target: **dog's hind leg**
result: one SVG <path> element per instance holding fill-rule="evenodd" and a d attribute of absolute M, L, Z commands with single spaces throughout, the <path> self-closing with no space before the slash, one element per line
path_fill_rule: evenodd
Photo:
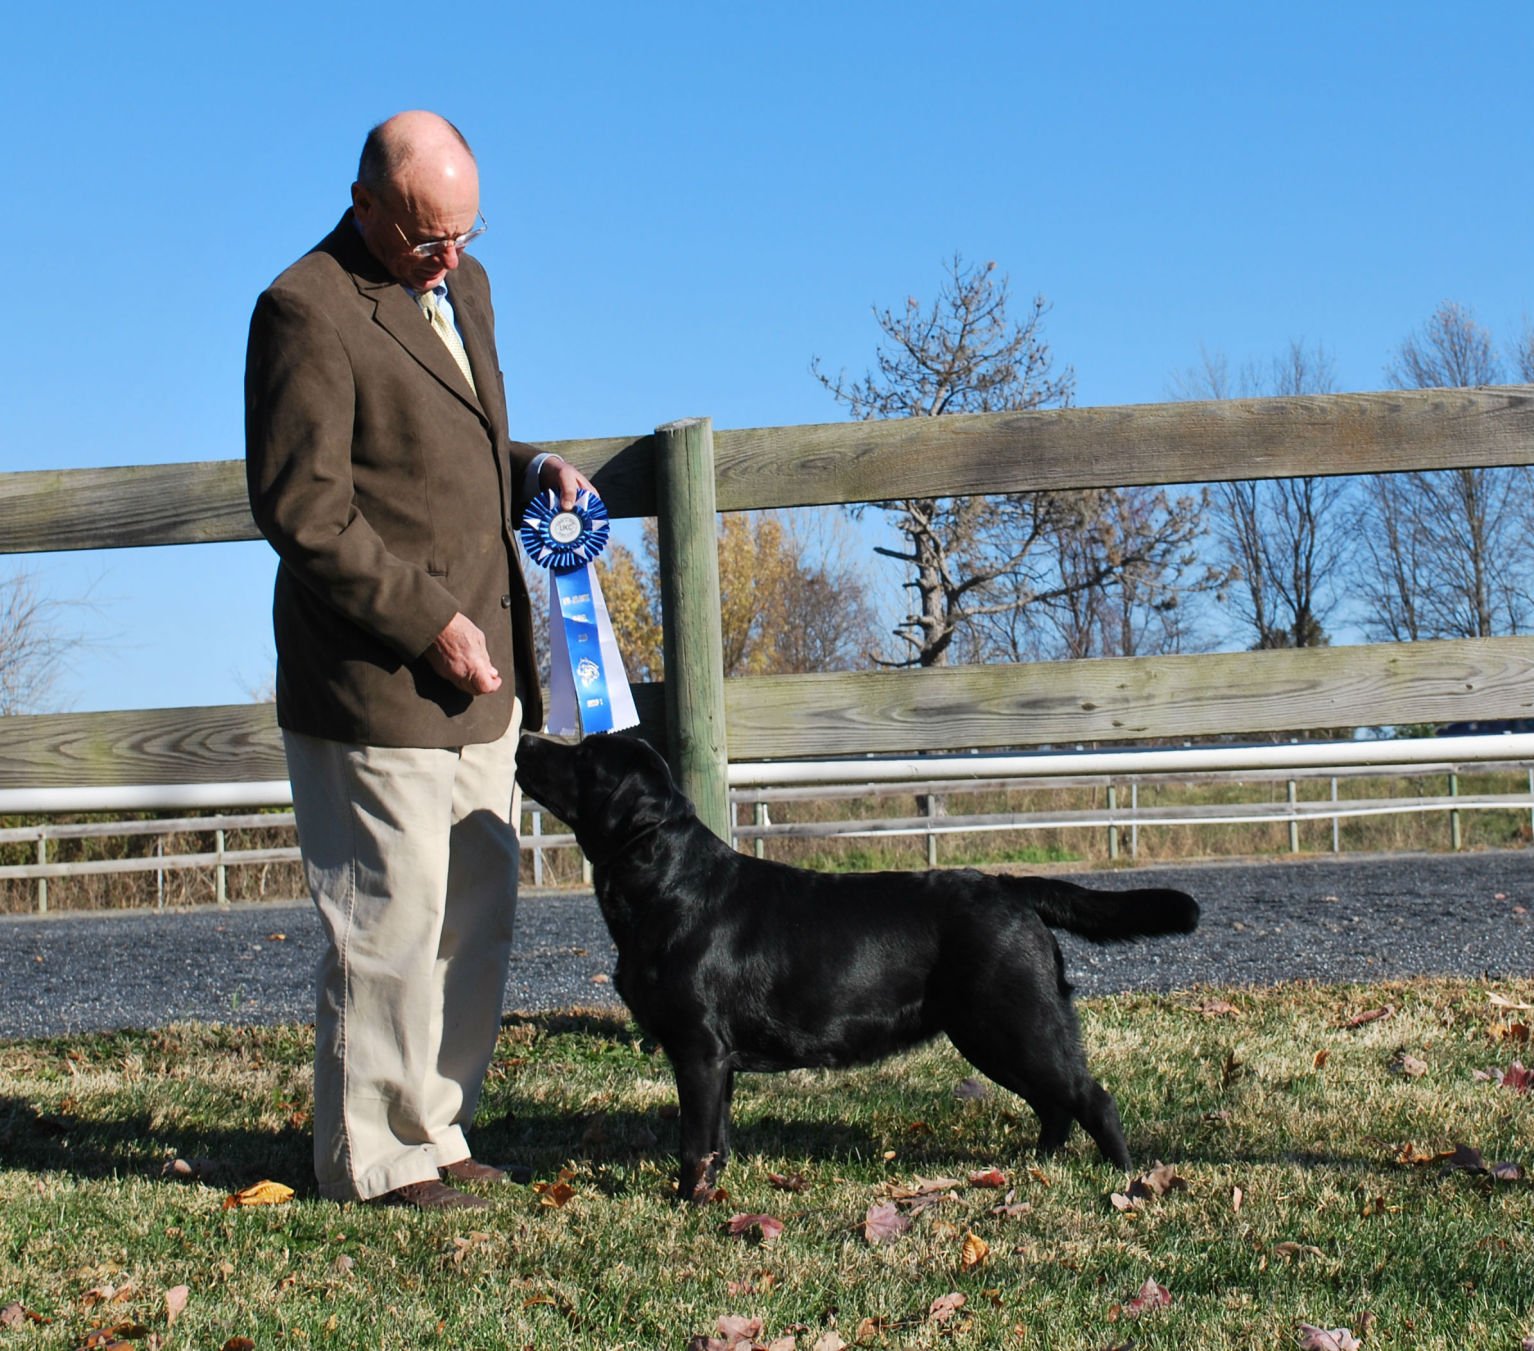
<path fill-rule="evenodd" d="M 673 1063 L 678 1093 L 681 1132 L 678 1181 L 679 1199 L 704 1205 L 711 1200 L 717 1178 L 725 1163 L 728 1151 L 728 1121 L 733 1083 L 733 1072 L 717 1059 L 710 1057 L 674 1057 Z"/>

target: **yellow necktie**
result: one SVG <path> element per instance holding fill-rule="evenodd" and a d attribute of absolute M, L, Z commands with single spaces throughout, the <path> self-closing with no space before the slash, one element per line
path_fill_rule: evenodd
<path fill-rule="evenodd" d="M 477 397 L 477 387 L 474 381 L 468 357 L 450 313 L 446 298 L 439 299 L 434 291 L 425 291 L 417 294 L 417 301 L 431 325 L 450 353 Z"/>

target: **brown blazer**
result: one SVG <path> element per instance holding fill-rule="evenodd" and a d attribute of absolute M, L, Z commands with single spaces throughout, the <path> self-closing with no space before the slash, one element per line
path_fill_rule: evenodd
<path fill-rule="evenodd" d="M 247 479 L 254 520 L 280 556 L 273 609 L 277 656 L 277 716 L 283 728 L 338 741 L 386 746 L 453 747 L 497 739 L 509 724 L 514 691 L 523 697 L 526 726 L 543 724 L 528 599 L 513 547 L 522 483 L 536 448 L 509 439 L 488 279 L 468 255 L 448 280 L 449 293 L 474 376 L 475 393 L 411 296 L 367 251 L 348 211 L 331 235 L 279 276 L 257 301 L 250 328 L 246 370 Z M 469 697 L 436 675 L 422 655 L 455 613 L 460 611 L 482 629 L 503 686 L 494 694 Z"/>

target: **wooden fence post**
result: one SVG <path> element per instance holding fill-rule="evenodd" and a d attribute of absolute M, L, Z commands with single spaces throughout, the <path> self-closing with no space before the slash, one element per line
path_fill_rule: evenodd
<path fill-rule="evenodd" d="M 684 792 L 693 800 L 699 819 L 723 840 L 730 839 L 720 593 L 717 546 L 717 519 L 712 427 L 709 418 L 691 418 L 665 424 L 656 429 L 656 457 L 659 559 L 662 602 L 664 673 L 670 763 Z"/>

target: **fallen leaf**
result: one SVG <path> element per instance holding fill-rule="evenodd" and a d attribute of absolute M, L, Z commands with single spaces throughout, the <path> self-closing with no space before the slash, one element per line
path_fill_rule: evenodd
<path fill-rule="evenodd" d="M 239 1207 L 283 1204 L 291 1200 L 295 1193 L 292 1188 L 280 1183 L 268 1180 L 263 1180 L 226 1197 L 222 1208 L 226 1210 Z"/>
<path fill-rule="evenodd" d="M 720 1317 L 717 1324 L 718 1330 L 727 1348 L 733 1348 L 743 1343 L 747 1345 L 755 1341 L 763 1326 L 761 1318 L 747 1318 L 743 1316 L 726 1315 Z"/>
<path fill-rule="evenodd" d="M 1519 1094 L 1528 1094 L 1534 1086 L 1534 1072 L 1523 1066 L 1521 1062 L 1515 1061 L 1508 1070 L 1504 1072 L 1500 1081 L 1502 1087 L 1508 1088 Z"/>
<path fill-rule="evenodd" d="M 1399 1149 L 1396 1156 L 1396 1162 L 1407 1165 L 1420 1166 L 1451 1158 L 1455 1155 L 1455 1149 L 1440 1151 L 1419 1151 L 1413 1142 L 1407 1141 Z"/>
<path fill-rule="evenodd" d="M 1312 1065 L 1313 1069 L 1319 1070 L 1326 1064 L 1330 1053 L 1328 1049 L 1324 1048 L 1318 1050 L 1314 1053 Z"/>
<path fill-rule="evenodd" d="M 1520 1165 L 1515 1162 L 1500 1162 L 1493 1165 L 1489 1171 L 1494 1180 L 1500 1182 L 1513 1182 L 1522 1181 L 1524 1177 L 1524 1171 Z"/>
<path fill-rule="evenodd" d="M 1299 1345 L 1302 1351 L 1360 1351 L 1361 1344 L 1348 1328 L 1324 1329 L 1301 1323 L 1299 1327 Z"/>
<path fill-rule="evenodd" d="M 338 1254 L 331 1264 L 333 1270 L 339 1275 L 349 1275 L 355 1267 L 355 1261 L 349 1254 Z"/>
<path fill-rule="evenodd" d="M 728 1232 L 733 1235 L 745 1235 L 754 1229 L 758 1230 L 761 1243 L 771 1242 L 780 1236 L 784 1227 L 782 1221 L 768 1214 L 749 1214 L 741 1213 L 731 1217 L 727 1224 Z"/>
<path fill-rule="evenodd" d="M 865 1216 L 864 1237 L 870 1244 L 879 1245 L 895 1241 L 909 1230 L 911 1221 L 892 1201 L 872 1205 Z"/>
<path fill-rule="evenodd" d="M 1210 999 L 1194 1007 L 1194 1011 L 1199 1013 L 1206 1017 L 1235 1016 L 1241 1016 L 1241 1010 L 1234 1005 L 1222 999 Z"/>
<path fill-rule="evenodd" d="M 1015 1189 L 1007 1192 L 1002 1204 L 992 1207 L 990 1213 L 1004 1216 L 1008 1218 L 1017 1218 L 1031 1212 L 1031 1203 L 1025 1202 L 1019 1203 L 1015 1201 L 1016 1193 Z"/>
<path fill-rule="evenodd" d="M 1505 1040 L 1520 1043 L 1528 1043 L 1531 1038 L 1531 1031 L 1530 1024 L 1521 1022 L 1506 1024 L 1495 1024 L 1491 1026 L 1490 1033 L 1493 1039 L 1501 1041 Z"/>
<path fill-rule="evenodd" d="M 965 1234 L 961 1247 L 960 1259 L 962 1268 L 971 1269 L 984 1262 L 990 1252 L 989 1243 L 972 1232 Z"/>
<path fill-rule="evenodd" d="M 809 1184 L 803 1175 L 799 1173 L 785 1175 L 769 1172 L 767 1176 L 769 1183 L 780 1190 L 796 1193 L 805 1191 Z"/>
<path fill-rule="evenodd" d="M 282 932 L 274 932 L 267 935 L 267 941 L 272 942 L 285 942 L 288 936 Z"/>
<path fill-rule="evenodd" d="M 1400 1052 L 1391 1063 L 1392 1070 L 1396 1072 L 1412 1078 L 1420 1077 L 1427 1072 L 1428 1066 L 1426 1062 L 1417 1057 L 1405 1052 Z"/>
<path fill-rule="evenodd" d="M 967 1302 L 964 1293 L 952 1292 L 934 1300 L 929 1308 L 928 1321 L 937 1324 L 945 1323 Z"/>
<path fill-rule="evenodd" d="M 251 1338 L 244 1336 L 235 1336 L 230 1338 L 223 1344 L 221 1351 L 255 1351 L 255 1343 Z"/>
<path fill-rule="evenodd" d="M 1129 1185 L 1126 1192 L 1130 1199 L 1158 1198 L 1172 1191 L 1187 1190 L 1186 1180 L 1176 1173 L 1174 1166 L 1158 1163 L 1152 1170 L 1135 1178 Z"/>
<path fill-rule="evenodd" d="M 1534 1011 L 1534 1004 L 1514 1002 L 1497 993 L 1489 993 L 1487 997 L 1490 1002 L 1497 1007 L 1511 1010 Z"/>
<path fill-rule="evenodd" d="M 0 1309 L 0 1328 L 15 1328 L 26 1321 L 26 1313 L 22 1305 L 18 1302 L 14 1302 Z"/>
<path fill-rule="evenodd" d="M 166 1310 L 167 1325 L 173 1324 L 186 1307 L 189 1297 L 189 1286 L 182 1284 L 167 1289 L 164 1295 Z"/>
<path fill-rule="evenodd" d="M 1274 1253 L 1288 1261 L 1304 1256 L 1321 1257 L 1325 1255 L 1322 1250 L 1314 1245 L 1302 1244 L 1295 1241 L 1282 1241 L 1274 1245 Z"/>
<path fill-rule="evenodd" d="M 1352 1029 L 1371 1022 L 1389 1018 L 1393 1016 L 1396 1010 L 1394 1005 L 1387 1005 L 1365 1011 L 1349 1018 L 1339 1025 L 1342 1029 Z"/>
<path fill-rule="evenodd" d="M 1122 1311 L 1125 1317 L 1137 1317 L 1151 1310 L 1170 1306 L 1172 1298 L 1168 1290 L 1160 1285 L 1152 1278 L 1147 1278 L 1137 1294 L 1122 1306 Z"/>
<path fill-rule="evenodd" d="M 988 1086 L 981 1081 L 972 1077 L 967 1077 L 954 1087 L 953 1096 L 961 1100 L 981 1100 L 989 1096 L 990 1090 Z"/>
<path fill-rule="evenodd" d="M 1007 1186 L 1007 1176 L 996 1167 L 984 1170 L 970 1173 L 967 1177 L 968 1186 L 999 1189 Z"/>
<path fill-rule="evenodd" d="M 1465 1171 L 1475 1173 L 1485 1173 L 1487 1169 L 1480 1151 L 1466 1144 L 1456 1143 L 1452 1149 L 1441 1156 L 1445 1159 L 1445 1171 Z"/>
<path fill-rule="evenodd" d="M 610 983 L 611 977 L 604 973 L 600 973 L 593 975 L 590 979 L 590 983 L 601 985 L 606 985 Z"/>
<path fill-rule="evenodd" d="M 574 1197 L 575 1191 L 568 1181 L 562 1179 L 553 1183 L 541 1182 L 534 1183 L 532 1189 L 538 1197 L 542 1206 L 553 1208 L 562 1208 Z"/>
<path fill-rule="evenodd" d="M 910 1199 L 933 1194 L 948 1192 L 963 1185 L 958 1179 L 942 1177 L 928 1179 L 917 1175 L 910 1183 L 899 1183 L 891 1185 L 888 1189 L 888 1195 L 892 1198 L 898 1200 Z"/>
<path fill-rule="evenodd" d="M 836 1332 L 828 1331 L 818 1338 L 810 1351 L 845 1351 L 848 1345 Z"/>
<path fill-rule="evenodd" d="M 1234 1186 L 1232 1192 L 1232 1207 L 1233 1213 L 1239 1213 L 1242 1207 L 1244 1196 L 1243 1189 L 1239 1186 Z"/>

